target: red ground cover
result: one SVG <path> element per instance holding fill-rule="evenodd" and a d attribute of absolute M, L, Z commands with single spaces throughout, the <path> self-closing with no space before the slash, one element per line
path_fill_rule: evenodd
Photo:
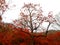
<path fill-rule="evenodd" d="M 60 32 L 58 32 L 52 33 L 47 35 L 47 37 L 43 35 L 41 34 L 43 33 L 35 33 L 32 35 L 28 30 L 28 29 L 17 28 L 13 27 L 15 28 L 9 30 L 9 28 L 6 28 L 6 30 L 3 26 L 3 30 L 1 27 L 0 30 L 0 45 L 32 45 L 32 44 L 31 44 L 33 40 L 33 44 L 34 45 L 60 45 Z M 32 41 L 32 37 L 33 35 L 33 39 Z M 8 29 L 8 30 L 7 31 L 7 29 Z M 4 31 L 1 31 L 2 30 Z"/>

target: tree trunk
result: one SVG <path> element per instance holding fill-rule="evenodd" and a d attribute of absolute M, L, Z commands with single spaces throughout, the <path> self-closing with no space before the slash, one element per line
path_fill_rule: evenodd
<path fill-rule="evenodd" d="M 32 18 L 31 14 L 30 9 L 28 9 L 30 14 L 29 17 L 30 15 L 30 25 L 31 29 L 30 27 L 31 31 L 31 44 L 29 45 L 34 45 L 34 41 L 33 38 L 34 40 L 33 32 L 34 30 L 33 29 Z"/>
<path fill-rule="evenodd" d="M 49 27 L 50 27 L 51 23 L 49 23 L 49 24 L 46 31 L 45 35 L 47 36 Z"/>
<path fill-rule="evenodd" d="M 31 39 L 31 45 L 34 45 L 34 37 L 32 32 Z"/>

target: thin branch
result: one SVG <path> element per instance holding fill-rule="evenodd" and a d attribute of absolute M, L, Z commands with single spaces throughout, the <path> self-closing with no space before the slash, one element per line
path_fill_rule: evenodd
<path fill-rule="evenodd" d="M 39 25 L 32 30 L 37 30 L 40 25 L 40 22 Z"/>

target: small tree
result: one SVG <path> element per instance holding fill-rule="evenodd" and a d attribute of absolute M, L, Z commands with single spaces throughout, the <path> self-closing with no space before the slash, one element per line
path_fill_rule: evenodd
<path fill-rule="evenodd" d="M 43 21 L 43 17 L 42 12 L 43 12 L 39 4 L 34 4 L 30 3 L 28 4 L 24 4 L 24 5 L 21 10 L 20 15 L 21 17 L 18 21 L 17 19 L 17 24 L 15 21 L 15 23 L 23 28 L 26 28 L 31 30 L 31 33 L 33 33 L 33 31 L 38 29 L 40 25 L 40 23 L 41 25 Z"/>
<path fill-rule="evenodd" d="M 49 28 L 52 23 L 56 22 L 55 18 L 53 16 L 52 11 L 48 13 L 48 17 L 44 17 L 46 23 L 47 21 L 49 23 L 46 30 L 46 35 L 47 35 Z"/>

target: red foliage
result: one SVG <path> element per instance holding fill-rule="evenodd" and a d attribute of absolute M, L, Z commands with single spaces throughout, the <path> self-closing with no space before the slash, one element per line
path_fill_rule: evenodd
<path fill-rule="evenodd" d="M 36 45 L 60 45 L 60 32 L 57 32 L 46 35 L 48 36 L 46 38 L 43 34 L 42 36 L 42 33 L 37 33 L 39 34 L 34 33 L 32 36 L 31 34 L 28 30 L 28 29 L 17 28 L 12 25 L 10 26 L 15 28 L 12 28 L 12 30 L 8 30 L 3 27 L 3 28 L 4 29 L 0 28 L 1 29 L 6 31 L 1 31 L 0 29 L 0 45 L 31 45 L 32 37 L 31 36 L 35 37 L 33 39 L 33 44 Z M 9 26 L 5 28 L 11 27 Z M 1 23 L 0 27 L 2 25 Z"/>

